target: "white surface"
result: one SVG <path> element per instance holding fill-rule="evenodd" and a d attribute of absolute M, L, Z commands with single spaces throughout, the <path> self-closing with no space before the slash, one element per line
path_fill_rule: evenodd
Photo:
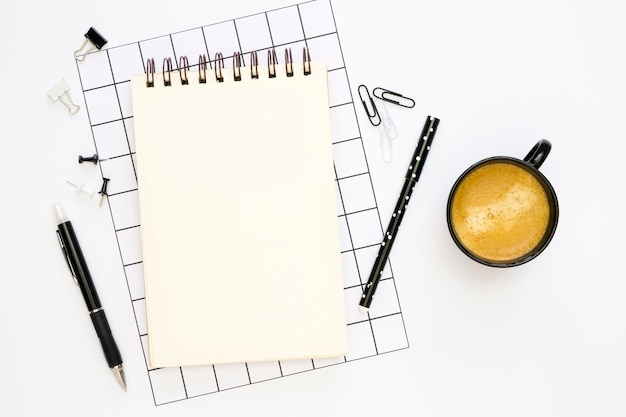
<path fill-rule="evenodd" d="M 72 100 L 83 103 L 72 53 L 79 46 L 88 27 L 93 25 L 114 46 L 295 3 L 279 1 L 174 4 L 170 2 L 112 1 L 97 5 L 75 1 L 47 3 L 10 2 L 0 17 L 4 109 L 0 166 L 5 195 L 2 229 L 9 232 L 1 242 L 0 353 L 3 358 L 1 415 L 143 415 L 281 415 L 544 416 L 626 415 L 626 302 L 626 272 L 622 263 L 624 150 L 623 118 L 626 113 L 625 5 L 618 1 L 537 2 L 454 1 L 420 2 L 408 8 L 405 2 L 332 2 L 353 96 L 360 83 L 399 92 L 417 100 L 415 110 L 390 108 L 400 136 L 393 141 L 393 162 L 382 162 L 377 129 L 370 126 L 360 105 L 356 106 L 382 217 L 386 219 L 395 203 L 409 157 L 427 113 L 441 119 L 438 133 L 391 257 L 411 348 L 406 350 L 158 407 L 154 407 L 132 316 L 125 280 L 119 276 L 119 253 L 113 234 L 97 232 L 110 229 L 110 214 L 65 183 L 80 177 L 93 188 L 100 188 L 100 171 L 76 162 L 77 154 L 91 155 L 93 143 L 85 111 L 70 116 L 65 107 L 48 99 L 46 92 L 63 78 L 72 86 Z M 533 262 L 510 270 L 490 269 L 467 260 L 455 247 L 445 225 L 445 205 L 451 184 L 466 167 L 482 157 L 503 154 L 522 157 L 542 136 L 553 142 L 553 151 L 541 169 L 557 190 L 562 212 L 557 232 L 549 248 Z M 124 393 L 106 370 L 82 300 L 69 274 L 56 240 L 53 202 L 62 201 L 80 236 L 91 270 L 110 279 L 98 289 L 125 359 L 128 393 Z"/>

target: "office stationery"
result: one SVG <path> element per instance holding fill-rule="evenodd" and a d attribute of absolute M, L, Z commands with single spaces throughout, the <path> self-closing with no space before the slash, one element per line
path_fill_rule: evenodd
<path fill-rule="evenodd" d="M 62 78 L 56 85 L 49 90 L 47 94 L 52 101 L 57 102 L 57 101 L 64 105 L 68 110 L 71 115 L 72 115 L 78 112 L 81 106 L 75 104 L 72 100 L 69 93 L 70 87 L 68 83 Z"/>
<path fill-rule="evenodd" d="M 103 183 L 99 192 L 97 193 L 100 194 L 100 201 L 99 205 L 101 208 L 104 197 L 108 195 L 107 192 L 108 184 L 110 180 L 109 178 L 103 178 Z"/>
<path fill-rule="evenodd" d="M 416 105 L 414 100 L 399 93 L 388 90 L 380 87 L 377 87 L 373 89 L 372 93 L 375 97 L 384 101 L 404 107 L 408 108 L 412 108 Z"/>
<path fill-rule="evenodd" d="M 390 221 L 381 244 L 373 267 L 359 303 L 359 307 L 364 311 L 368 311 L 380 280 L 401 223 L 409 203 L 414 188 L 419 179 L 437 129 L 440 120 L 432 116 L 428 116 L 420 136 L 414 153 L 409 165 L 402 190 L 395 207 Z"/>
<path fill-rule="evenodd" d="M 83 194 L 87 197 L 91 199 L 95 198 L 96 194 L 97 194 L 96 190 L 95 190 L 88 188 L 83 184 L 82 183 L 78 184 L 74 182 L 67 180 L 66 182 L 70 185 L 75 188 L 77 193 L 79 194 Z"/>
<path fill-rule="evenodd" d="M 79 155 L 78 160 L 79 163 L 87 162 L 91 162 L 95 165 L 97 165 L 98 161 L 99 158 L 97 154 L 94 154 L 94 155 L 87 157 L 85 157 L 81 155 Z"/>
<path fill-rule="evenodd" d="M 139 206 L 150 362 L 153 367 L 178 366 L 337 357 L 347 354 L 347 336 L 331 137 L 326 66 L 322 61 L 294 61 L 291 49 L 286 48 L 284 64 L 257 65 L 258 79 L 253 79 L 242 68 L 241 53 L 232 55 L 232 69 L 223 68 L 223 54 L 216 54 L 220 64 L 208 72 L 206 83 L 199 82 L 199 72 L 183 66 L 174 71 L 170 57 L 163 60 L 163 72 L 154 70 L 151 58 L 148 74 L 137 74 L 131 80 Z M 303 58 L 311 56 L 304 48 Z"/>
<path fill-rule="evenodd" d="M 71 222 L 67 218 L 63 208 L 60 204 L 56 204 L 54 208 L 58 223 L 57 234 L 60 245 L 75 282 L 79 287 L 87 307 L 89 314 L 102 347 L 107 363 L 123 388 L 126 392 L 126 386 L 121 355 L 113 337 L 109 324 L 99 298 L 84 257 Z"/>
<path fill-rule="evenodd" d="M 113 178 L 108 187 L 108 201 L 111 214 L 111 231 L 118 243 L 123 274 L 129 289 L 129 299 L 135 314 L 128 319 L 137 323 L 137 343 L 144 348 L 146 371 L 155 406 L 259 383 L 405 349 L 409 346 L 395 283 L 394 269 L 388 264 L 378 288 L 376 305 L 363 315 L 350 300 L 359 297 L 374 259 L 383 231 L 353 97 L 331 2 L 324 0 L 301 3 L 153 38 L 107 48 L 91 53 L 87 64 L 77 61 L 77 67 L 88 113 L 95 147 L 100 158 L 99 167 L 104 177 Z M 325 62 L 328 69 L 331 133 L 337 200 L 337 216 L 340 226 L 340 247 L 343 270 L 343 291 L 346 301 L 346 327 L 348 334 L 348 353 L 342 358 L 310 359 L 185 367 L 153 368 L 149 362 L 143 268 L 135 170 L 134 120 L 131 103 L 130 80 L 132 75 L 145 71 L 146 58 L 153 57 L 161 72 L 163 57 L 190 56 L 189 65 L 197 65 L 195 57 L 201 49 L 205 57 L 215 57 L 215 51 L 241 51 L 246 62 L 241 72 L 254 73 L 254 55 L 261 61 L 272 48 L 281 51 L 290 46 L 295 54 L 308 45 L 313 57 Z M 215 70 L 215 62 L 208 59 L 204 81 L 213 81 L 209 69 Z M 230 66 L 233 58 L 227 56 L 224 61 Z M 211 126 L 207 123 L 205 130 L 210 132 Z"/>
<path fill-rule="evenodd" d="M 370 122 L 374 126 L 378 126 L 381 122 L 381 118 L 373 99 L 369 92 L 368 88 L 364 84 L 359 85 L 357 90 L 362 104 L 364 108 Z"/>
<path fill-rule="evenodd" d="M 388 162 L 392 161 L 392 154 L 391 141 L 397 138 L 398 134 L 395 124 L 389 114 L 386 107 L 385 103 L 383 102 L 380 107 L 380 116 L 381 122 L 379 126 L 379 137 L 383 161 Z"/>
<path fill-rule="evenodd" d="M 74 51 L 74 56 L 77 61 L 81 61 L 85 59 L 88 54 L 96 50 L 100 50 L 108 41 L 94 28 L 90 27 L 84 35 L 85 38 L 80 48 Z"/>

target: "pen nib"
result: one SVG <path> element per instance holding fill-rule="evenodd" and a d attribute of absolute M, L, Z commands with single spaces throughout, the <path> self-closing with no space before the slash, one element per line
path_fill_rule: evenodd
<path fill-rule="evenodd" d="M 118 365 L 111 368 L 114 373 L 116 378 L 126 393 L 126 383 L 122 365 Z"/>

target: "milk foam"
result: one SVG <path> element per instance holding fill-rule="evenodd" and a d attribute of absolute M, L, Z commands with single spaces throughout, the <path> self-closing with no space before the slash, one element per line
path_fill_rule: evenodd
<path fill-rule="evenodd" d="M 502 197 L 489 204 L 470 206 L 466 208 L 467 217 L 465 219 L 465 225 L 468 231 L 474 235 L 479 235 L 498 228 L 501 232 L 507 232 L 512 230 L 516 224 L 516 219 L 530 212 L 537 203 L 539 199 L 537 195 L 528 188 L 519 183 L 514 183 L 506 192 Z"/>

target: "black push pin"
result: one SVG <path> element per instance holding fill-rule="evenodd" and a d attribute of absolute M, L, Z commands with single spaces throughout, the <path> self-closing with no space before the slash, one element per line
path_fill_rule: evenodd
<path fill-rule="evenodd" d="M 79 163 L 88 162 L 93 162 L 95 166 L 98 162 L 99 158 L 97 154 L 92 155 L 94 156 L 88 157 L 84 157 L 81 155 L 79 155 L 78 160 Z"/>
<path fill-rule="evenodd" d="M 100 207 L 101 207 L 104 196 L 108 196 L 107 191 L 108 182 L 111 180 L 108 178 L 104 178 L 103 176 L 103 183 L 101 189 L 98 193 L 101 195 L 100 200 Z"/>

